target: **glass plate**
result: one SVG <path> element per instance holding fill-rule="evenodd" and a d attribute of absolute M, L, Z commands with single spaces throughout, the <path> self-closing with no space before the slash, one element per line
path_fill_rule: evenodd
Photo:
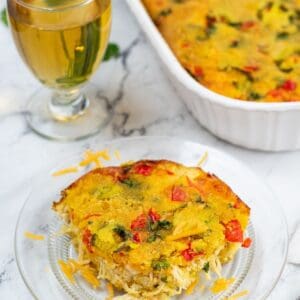
<path fill-rule="evenodd" d="M 222 299 L 246 289 L 250 293 L 242 299 L 258 300 L 266 298 L 271 292 L 278 280 L 285 264 L 288 244 L 287 225 L 280 205 L 268 187 L 260 179 L 241 163 L 221 152 L 207 146 L 170 137 L 141 137 L 124 139 L 103 143 L 93 150 L 109 149 L 112 155 L 116 149 L 121 153 L 121 159 L 112 158 L 106 165 L 117 165 L 128 160 L 151 159 L 168 159 L 191 166 L 195 166 L 204 153 L 208 151 L 208 157 L 203 166 L 205 170 L 215 174 L 227 183 L 251 208 L 251 222 L 246 233 L 253 239 L 253 245 L 248 249 L 241 249 L 232 261 L 223 268 L 222 273 L 225 278 L 236 277 L 235 283 L 225 292 L 214 296 L 210 294 L 208 288 L 202 293 L 198 288 L 193 295 L 189 296 L 184 295 L 175 299 Z M 82 159 L 82 153 L 77 153 L 71 159 L 63 160 L 53 168 L 46 169 L 32 180 L 32 190 L 21 211 L 17 224 L 15 235 L 15 249 L 18 266 L 25 283 L 34 297 L 38 299 L 105 299 L 107 295 L 105 289 L 93 290 L 77 276 L 75 284 L 70 284 L 61 271 L 56 260 L 76 257 L 76 253 L 73 248 L 67 235 L 57 235 L 61 222 L 51 209 L 52 203 L 60 198 L 60 191 L 88 171 L 88 167 L 77 172 L 57 177 L 50 175 L 55 171 L 77 164 Z M 44 235 L 46 240 L 38 241 L 27 239 L 24 235 L 25 231 Z"/>

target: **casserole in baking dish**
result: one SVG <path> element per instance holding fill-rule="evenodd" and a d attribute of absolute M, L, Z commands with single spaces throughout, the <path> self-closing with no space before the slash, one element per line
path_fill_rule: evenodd
<path fill-rule="evenodd" d="M 287 1 L 279 0 L 275 1 L 237 0 L 226 1 L 222 0 L 184 0 L 180 1 L 168 0 L 161 1 L 149 0 L 142 0 L 155 24 L 184 68 L 199 82 L 211 90 L 234 99 L 271 102 L 300 101 L 300 87 L 298 83 L 300 75 L 300 5 L 295 1 Z"/>
<path fill-rule="evenodd" d="M 230 97 L 224 96 L 209 89 L 193 79 L 190 75 L 182 66 L 160 33 L 151 19 L 144 6 L 140 0 L 128 0 L 127 2 L 152 44 L 167 70 L 173 83 L 179 94 L 195 117 L 204 127 L 220 138 L 238 145 L 249 148 L 271 151 L 292 150 L 300 148 L 300 104 L 297 102 L 273 103 L 269 103 L 254 101 L 237 101 Z M 281 88 L 290 86 L 294 88 L 294 79 L 284 84 Z"/>

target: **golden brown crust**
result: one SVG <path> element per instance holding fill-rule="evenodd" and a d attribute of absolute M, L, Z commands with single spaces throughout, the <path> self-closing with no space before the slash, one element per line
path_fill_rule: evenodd
<path fill-rule="evenodd" d="M 180 167 L 184 166 L 182 164 L 165 159 L 159 160 L 141 160 L 120 166 L 116 167 L 107 167 L 94 169 L 83 175 L 61 192 L 62 197 L 58 202 L 54 202 L 52 208 L 56 211 L 57 206 L 63 203 L 67 191 L 75 188 L 78 184 L 80 182 L 92 174 L 96 174 L 106 176 L 111 176 L 117 180 L 124 179 L 129 169 L 133 169 L 137 166 L 145 164 L 153 166 L 169 164 L 175 166 Z M 198 171 L 205 176 L 197 182 L 202 185 L 198 190 L 204 195 L 208 194 L 213 190 L 218 193 L 223 197 L 231 196 L 235 199 L 235 203 L 232 204 L 237 206 L 235 207 L 242 208 L 245 212 L 249 213 L 250 209 L 234 192 L 225 182 L 215 175 L 210 173 L 204 173 L 200 167 L 190 167 L 190 168 Z"/>

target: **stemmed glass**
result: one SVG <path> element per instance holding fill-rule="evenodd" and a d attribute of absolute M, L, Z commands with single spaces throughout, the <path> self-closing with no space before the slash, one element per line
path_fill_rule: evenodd
<path fill-rule="evenodd" d="M 44 86 L 32 96 L 27 109 L 27 119 L 32 129 L 43 136 L 54 139 L 67 140 L 75 140 L 89 136 L 99 131 L 108 120 L 108 113 L 105 108 L 105 104 L 98 99 L 96 88 L 90 84 L 86 84 L 97 68 L 100 63 L 105 51 L 109 37 L 111 25 L 111 0 L 7 0 L 9 21 L 14 41 L 21 56 L 26 64 L 34 75 Z"/>

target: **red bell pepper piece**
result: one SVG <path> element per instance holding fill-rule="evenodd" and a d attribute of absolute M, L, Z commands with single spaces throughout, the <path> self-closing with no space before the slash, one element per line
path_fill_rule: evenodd
<path fill-rule="evenodd" d="M 173 186 L 172 193 L 172 201 L 176 201 L 181 202 L 185 201 L 186 197 L 187 197 L 186 193 L 181 187 L 177 186 Z"/>
<path fill-rule="evenodd" d="M 246 30 L 252 28 L 255 24 L 255 22 L 250 20 L 251 21 L 247 21 L 242 24 L 241 27 L 242 30 Z"/>
<path fill-rule="evenodd" d="M 98 217 L 102 215 L 97 213 L 96 213 L 94 214 L 89 214 L 82 219 L 85 220 L 86 220 L 93 217 Z"/>
<path fill-rule="evenodd" d="M 153 169 L 152 166 L 150 166 L 146 164 L 140 164 L 135 167 L 135 173 L 138 174 L 142 175 L 147 176 L 151 175 Z"/>
<path fill-rule="evenodd" d="M 194 75 L 197 77 L 202 77 L 204 74 L 203 69 L 199 66 L 195 66 L 194 71 Z"/>
<path fill-rule="evenodd" d="M 249 248 L 251 246 L 252 242 L 251 237 L 250 239 L 249 237 L 245 239 L 242 244 L 242 247 L 247 248 Z"/>
<path fill-rule="evenodd" d="M 141 238 L 139 233 L 137 232 L 135 233 L 134 233 L 133 237 L 133 241 L 137 243 L 140 243 L 141 242 Z"/>
<path fill-rule="evenodd" d="M 249 66 L 245 66 L 243 69 L 244 71 L 249 73 L 254 72 L 259 70 L 259 67 L 255 65 L 247 65 Z"/>
<path fill-rule="evenodd" d="M 224 225 L 225 229 L 225 237 L 227 241 L 232 242 L 238 242 L 242 243 L 243 241 L 243 233 L 241 225 L 238 220 L 233 220 Z"/>
<path fill-rule="evenodd" d="M 82 237 L 82 241 L 85 245 L 90 253 L 93 253 L 94 252 L 92 248 L 92 235 L 90 230 L 89 229 L 85 229 L 85 230 Z"/>
<path fill-rule="evenodd" d="M 294 81 L 290 80 L 286 80 L 281 86 L 281 88 L 287 91 L 294 91 L 297 87 L 297 83 Z"/>
<path fill-rule="evenodd" d="M 160 215 L 151 208 L 148 213 L 149 218 L 150 218 L 153 223 L 160 220 L 161 216 L 160 218 Z"/>
<path fill-rule="evenodd" d="M 181 254 L 187 262 L 188 261 L 192 261 L 196 256 L 203 255 L 203 253 L 201 252 L 195 252 L 191 247 L 191 243 L 189 243 L 188 246 L 188 248 L 182 251 Z"/>
<path fill-rule="evenodd" d="M 136 219 L 132 221 L 131 225 L 131 229 L 134 230 L 141 230 L 145 228 L 147 224 L 147 215 L 143 213 L 144 214 L 139 215 Z"/>

